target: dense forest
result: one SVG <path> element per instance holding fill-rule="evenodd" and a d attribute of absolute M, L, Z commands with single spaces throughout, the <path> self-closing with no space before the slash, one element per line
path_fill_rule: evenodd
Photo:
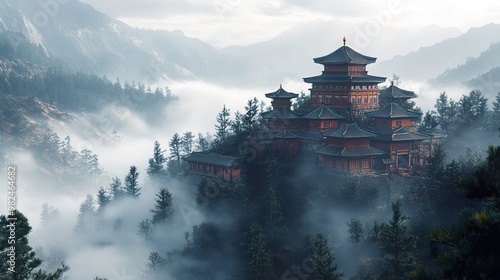
<path fill-rule="evenodd" d="M 216 117 L 215 134 L 175 133 L 168 143 L 168 153 L 155 141 L 143 185 L 138 178 L 143 172 L 131 165 L 122 178 L 114 177 L 107 187 L 100 186 L 81 203 L 73 230 L 76 238 L 86 246 L 105 247 L 140 241 L 154 249 L 137 267 L 138 279 L 411 279 L 493 279 L 498 276 L 500 223 L 500 146 L 482 146 L 482 150 L 470 149 L 469 143 L 459 140 L 470 134 L 493 135 L 497 142 L 500 116 L 500 92 L 489 111 L 487 100 L 479 91 L 473 91 L 454 102 L 443 92 L 436 100 L 435 111 L 426 112 L 418 128 L 422 132 L 440 132 L 448 135 L 446 140 L 436 148 L 423 171 L 408 177 L 333 173 L 317 168 L 314 156 L 289 157 L 276 151 L 266 151 L 265 157 L 256 157 L 257 150 L 266 148 L 249 145 L 244 141 L 249 134 L 262 128 L 264 124 L 260 114 L 264 109 L 256 98 L 249 100 L 244 112 L 232 114 L 225 105 Z M 24 279 L 58 279 L 71 268 L 64 264 L 64 255 L 31 248 L 26 237 L 30 230 L 28 220 L 17 211 L 15 216 L 23 222 L 17 250 L 24 253 L 18 259 L 19 275 Z M 227 182 L 187 174 L 183 158 L 193 151 L 209 151 L 238 156 L 243 176 L 240 181 Z M 55 134 L 46 139 L 50 144 L 45 150 L 67 162 L 78 162 L 84 176 L 100 173 L 97 154 L 72 151 L 69 137 L 61 141 Z M 148 214 L 143 214 L 135 225 L 132 218 L 118 214 L 121 206 L 134 204 L 147 205 Z M 48 226 L 57 222 L 58 210 L 46 204 L 41 211 L 42 224 Z M 198 222 L 188 231 L 179 233 L 178 226 L 194 219 Z M 9 232 L 7 216 L 0 217 L 2 235 Z M 410 110 L 419 110 L 413 103 L 401 104 Z M 3 253 L 9 248 L 5 238 L 1 244 Z M 307 104 L 307 98 L 301 97 L 296 106 Z M 6 269 L 6 260 L 1 260 L 2 270 Z M 177 190 L 181 187 L 184 198 Z M 155 192 L 153 197 L 144 195 Z"/>

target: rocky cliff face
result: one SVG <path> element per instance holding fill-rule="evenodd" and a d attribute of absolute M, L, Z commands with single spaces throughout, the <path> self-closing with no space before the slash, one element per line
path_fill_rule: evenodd
<path fill-rule="evenodd" d="M 224 53 L 197 39 L 189 38 L 179 31 L 152 31 L 133 28 L 119 21 L 109 17 L 97 11 L 90 6 L 75 0 L 34 1 L 28 0 L 0 0 L 0 30 L 19 32 L 25 36 L 30 43 L 43 49 L 47 56 L 60 59 L 68 67 L 73 69 L 107 76 L 112 79 L 118 77 L 122 80 L 149 82 L 155 82 L 161 80 L 176 80 L 205 79 L 214 81 L 221 80 L 228 75 L 237 67 L 242 70 L 240 65 L 229 55 Z"/>

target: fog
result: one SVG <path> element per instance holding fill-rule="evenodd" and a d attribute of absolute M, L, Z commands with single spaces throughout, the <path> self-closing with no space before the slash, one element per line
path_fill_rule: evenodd
<path fill-rule="evenodd" d="M 172 178 L 160 184 L 150 181 L 146 173 L 149 158 L 153 156 L 153 143 L 158 140 L 168 156 L 168 143 L 174 133 L 214 133 L 215 118 L 225 104 L 231 111 L 231 118 L 237 110 L 243 112 L 247 100 L 255 97 L 269 105 L 263 94 L 279 89 L 279 84 L 274 88 L 260 88 L 250 89 L 226 88 L 202 82 L 174 82 L 168 86 L 180 101 L 169 104 L 158 116 L 163 119 L 151 123 L 127 108 L 113 105 L 104 108 L 102 112 L 82 116 L 91 123 L 98 122 L 106 137 L 102 139 L 92 139 L 82 136 L 78 127 L 52 128 L 56 131 L 67 134 L 59 135 L 61 139 L 70 135 L 75 152 L 87 148 L 99 156 L 99 163 L 104 172 L 92 183 L 75 182 L 69 185 L 60 183 L 50 166 L 40 166 L 30 152 L 12 149 L 8 154 L 8 162 L 18 166 L 18 209 L 27 216 L 33 229 L 30 238 L 30 245 L 54 260 L 64 261 L 70 268 L 66 275 L 71 279 L 92 279 L 96 276 L 112 279 L 143 279 L 149 253 L 157 250 L 160 254 L 182 250 L 186 243 L 184 233 L 192 231 L 193 226 L 205 222 L 213 222 L 225 229 L 231 228 L 233 222 L 230 213 L 218 215 L 209 214 L 196 204 L 194 186 Z M 401 196 L 393 191 L 383 195 L 379 191 L 376 204 L 387 206 L 373 211 L 365 205 L 346 208 L 329 204 L 325 201 L 316 201 L 306 209 L 305 219 L 311 232 L 323 232 L 329 238 L 340 269 L 351 276 L 358 264 L 350 260 L 364 256 L 376 256 L 377 252 L 374 248 L 358 251 L 356 245 L 348 242 L 347 223 L 352 218 L 359 218 L 366 227 L 375 220 L 385 222 L 390 218 L 389 202 Z M 140 198 L 136 199 L 127 198 L 111 204 L 103 214 L 81 232 L 75 232 L 80 205 L 88 194 L 96 195 L 100 186 L 107 188 L 113 177 L 123 179 L 132 165 L 137 165 L 139 173 Z M 149 210 L 155 206 L 154 198 L 160 187 L 165 187 L 172 193 L 175 212 L 171 220 L 161 227 L 155 227 L 148 240 L 138 235 L 138 223 L 151 217 Z M 470 91 L 461 87 L 437 89 L 423 83 L 404 81 L 399 87 L 414 91 L 418 94 L 417 105 L 425 112 L 433 109 L 435 101 L 441 91 L 446 91 L 452 99 L 458 100 L 462 94 L 466 94 Z M 42 206 L 46 203 L 61 213 L 46 225 L 42 225 L 40 218 Z M 286 90 L 298 93 L 307 91 L 308 85 L 297 81 L 285 80 L 282 85 Z M 124 222 L 119 230 L 113 228 L 113 223 L 119 218 Z M 48 270 L 56 268 L 59 263 L 46 264 Z M 6 201 L 6 192 L 1 192 L 0 201 Z M 176 265 L 191 261 L 181 258 Z M 6 181 L 6 172 L 2 172 L 0 179 Z M 476 141 L 473 135 L 467 135 L 470 142 Z"/>
<path fill-rule="evenodd" d="M 33 230 L 30 236 L 30 245 L 51 258 L 63 260 L 70 268 L 66 275 L 71 279 L 92 279 L 97 276 L 113 279 L 142 279 L 146 266 L 147 258 L 150 252 L 157 251 L 161 254 L 175 250 L 182 250 L 186 242 L 184 232 L 192 232 L 192 227 L 204 221 L 218 222 L 225 227 L 231 224 L 229 217 L 205 217 L 195 201 L 195 191 L 192 186 L 171 178 L 161 185 L 151 182 L 146 173 L 149 158 L 153 156 L 153 142 L 158 141 L 168 157 L 168 143 L 173 134 L 188 131 L 195 133 L 214 133 L 215 118 L 224 104 L 231 110 L 232 118 L 237 110 L 243 112 L 247 100 L 255 97 L 269 104 L 263 94 L 274 91 L 279 87 L 267 89 L 260 88 L 252 89 L 224 88 L 202 82 L 181 82 L 168 84 L 173 93 L 179 97 L 179 101 L 167 105 L 164 114 L 157 112 L 162 119 L 153 124 L 127 108 L 111 104 L 100 112 L 81 116 L 90 123 L 97 124 L 102 131 L 102 138 L 92 138 L 82 132 L 81 127 L 70 127 L 66 124 L 51 127 L 62 138 L 70 135 L 74 151 L 88 149 L 99 156 L 99 163 L 104 172 L 91 183 L 74 182 L 70 184 L 62 184 L 54 170 L 49 166 L 41 166 L 30 152 L 18 150 L 8 151 L 8 162 L 17 166 L 18 200 L 17 208 L 28 218 Z M 75 231 L 80 204 L 84 201 L 86 194 L 91 194 L 95 197 L 100 186 L 107 188 L 113 177 L 117 176 L 122 182 L 131 165 L 136 165 L 139 172 L 140 197 L 136 199 L 125 199 L 112 204 L 98 221 L 105 226 L 91 225 L 82 234 Z M 154 242 L 145 240 L 137 234 L 139 222 L 152 216 L 149 210 L 155 206 L 154 198 L 160 187 L 165 187 L 172 193 L 175 212 L 171 222 L 160 228 L 156 228 L 151 237 Z M 46 225 L 41 225 L 40 214 L 45 203 L 59 211 L 59 216 Z M 284 80 L 283 85 L 287 90 L 299 92 L 308 88 L 306 84 Z M 112 229 L 113 222 L 118 218 L 123 220 L 122 228 L 118 233 Z M 0 201 L 6 201 L 6 192 L 1 192 Z M 46 269 L 55 269 L 60 262 L 56 262 Z M 6 181 L 5 171 L 0 179 Z"/>

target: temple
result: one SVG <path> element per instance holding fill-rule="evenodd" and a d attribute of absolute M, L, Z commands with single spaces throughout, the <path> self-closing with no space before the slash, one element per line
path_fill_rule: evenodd
<path fill-rule="evenodd" d="M 296 111 L 292 110 L 292 101 L 300 95 L 285 90 L 282 85 L 275 91 L 263 95 L 271 99 L 271 110 L 261 113 L 266 125 L 265 130 L 251 132 L 247 140 L 256 147 L 261 147 L 256 152 L 257 157 L 265 156 L 266 151 L 279 151 L 289 156 L 315 158 L 318 167 L 331 171 L 378 174 L 391 172 L 405 176 L 419 171 L 419 167 L 424 166 L 436 142 L 435 136 L 417 132 L 417 124 L 422 114 L 403 109 L 402 104 L 406 108 L 411 108 L 409 100 L 416 97 L 415 92 L 402 89 L 391 83 L 389 87 L 379 90 L 379 84 L 385 82 L 386 78 L 368 75 L 366 65 L 376 62 L 376 58 L 361 54 L 347 46 L 344 37 L 344 46 L 325 56 L 314 58 L 314 62 L 324 65 L 324 71 L 318 76 L 304 78 L 305 82 L 312 84 L 309 103 Z M 239 169 L 234 169 L 235 158 L 220 161 L 216 155 L 202 156 L 194 153 L 188 159 L 190 171 L 231 180 L 240 176 Z M 358 123 L 351 121 L 358 118 Z"/>
<path fill-rule="evenodd" d="M 387 78 L 368 75 L 366 68 L 367 65 L 376 61 L 376 58 L 363 55 L 346 46 L 346 42 L 344 37 L 344 45 L 335 51 L 325 56 L 314 58 L 314 62 L 324 66 L 324 70 L 321 75 L 312 77 L 304 78 L 304 82 L 313 84 L 310 89 L 311 97 L 311 101 L 310 106 L 315 107 L 324 104 L 330 108 L 342 111 L 352 109 L 359 114 L 376 109 L 378 109 L 379 95 L 379 91 L 378 84 L 384 82 Z"/>

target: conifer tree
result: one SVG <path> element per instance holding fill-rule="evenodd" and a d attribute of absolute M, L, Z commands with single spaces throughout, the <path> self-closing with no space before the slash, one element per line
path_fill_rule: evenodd
<path fill-rule="evenodd" d="M 401 209 L 401 204 L 399 201 L 392 204 L 392 208 L 393 214 L 392 218 L 388 224 L 381 224 L 380 240 L 379 242 L 380 248 L 384 255 L 385 263 L 385 269 L 381 276 L 383 279 L 402 279 L 415 265 L 415 259 L 410 253 L 416 246 L 417 239 L 415 236 L 406 234 L 407 227 L 404 223 L 410 218 L 402 214 Z"/>
<path fill-rule="evenodd" d="M 194 136 L 192 132 L 188 131 L 183 134 L 181 144 L 181 149 L 183 154 L 186 155 L 190 154 L 193 150 L 194 140 Z"/>
<path fill-rule="evenodd" d="M 158 197 L 154 200 L 156 201 L 155 209 L 151 209 L 150 212 L 153 213 L 152 222 L 153 226 L 154 225 L 162 223 L 172 216 L 173 212 L 172 205 L 172 196 L 169 191 L 165 188 L 161 188 L 159 193 L 155 195 Z"/>
<path fill-rule="evenodd" d="M 236 135 L 240 135 L 243 131 L 243 118 L 244 116 L 238 111 L 236 111 L 234 118 L 234 120 L 231 125 L 231 129 L 234 134 Z"/>
<path fill-rule="evenodd" d="M 148 238 L 151 231 L 152 230 L 151 226 L 151 222 L 149 219 L 145 219 L 141 221 L 138 226 L 138 233 L 139 235 L 145 237 L 143 238 Z"/>
<path fill-rule="evenodd" d="M 31 226 L 30 226 L 27 218 L 20 212 L 16 210 L 12 218 L 16 218 L 14 229 L 11 227 L 12 223 L 5 215 L 0 216 L 0 236 L 5 237 L 0 239 L 0 249 L 1 254 L 0 257 L 1 262 L 0 264 L 1 272 L 6 278 L 4 279 L 29 279 L 35 269 L 41 265 L 42 261 L 36 257 L 35 253 L 29 245 L 28 242 L 28 235 L 31 231 Z M 14 264 L 8 263 L 10 256 L 8 255 L 13 252 L 15 256 Z M 15 242 L 9 241 L 11 239 L 5 238 L 11 235 L 13 229 L 15 233 Z M 15 267 L 15 272 L 9 271 L 9 267 Z M 12 245 L 16 250 L 11 251 Z"/>
<path fill-rule="evenodd" d="M 165 158 L 161 149 L 160 145 L 158 141 L 155 141 L 154 143 L 153 158 L 149 158 L 149 165 L 147 170 L 147 174 L 152 177 L 161 177 L 165 175 Z"/>
<path fill-rule="evenodd" d="M 50 206 L 46 203 L 45 202 L 42 206 L 42 211 L 40 215 L 42 227 L 48 225 L 51 221 L 59 216 L 59 210 L 55 209 L 54 207 Z"/>
<path fill-rule="evenodd" d="M 350 237 L 349 235 L 349 240 L 355 243 L 359 243 L 361 240 L 363 236 L 363 230 L 361 222 L 359 219 L 353 219 L 355 218 L 351 219 L 349 223 L 347 223 L 347 224 L 349 228 L 348 233 L 349 231 Z"/>
<path fill-rule="evenodd" d="M 112 180 L 112 181 L 109 186 L 110 190 L 110 194 L 111 194 L 114 201 L 118 201 L 119 200 L 123 197 L 124 193 L 124 191 L 121 185 L 121 181 L 118 177 L 114 177 Z"/>
<path fill-rule="evenodd" d="M 105 209 L 107 206 L 111 201 L 110 195 L 108 195 L 103 187 L 101 186 L 98 192 L 97 197 L 97 202 L 98 206 L 97 210 L 97 214 L 102 214 Z"/>
<path fill-rule="evenodd" d="M 248 132 L 250 132 L 258 128 L 259 120 L 258 121 L 259 103 L 257 99 L 258 98 L 248 99 L 246 107 L 245 108 L 246 111 L 242 119 L 242 125 L 243 131 Z"/>
<path fill-rule="evenodd" d="M 198 134 L 197 138 L 195 142 L 196 146 L 196 150 L 202 152 L 208 151 L 209 149 L 210 144 L 207 138 L 202 133 L 198 133 Z"/>
<path fill-rule="evenodd" d="M 140 195 L 139 191 L 142 189 L 138 187 L 138 179 L 139 173 L 137 170 L 136 166 L 131 166 L 129 172 L 125 178 L 125 193 L 130 196 L 135 198 L 139 196 Z"/>
<path fill-rule="evenodd" d="M 224 104 L 223 107 L 222 111 L 217 115 L 215 127 L 216 131 L 216 137 L 218 141 L 222 141 L 226 139 L 229 133 L 229 129 L 231 125 L 230 115 L 230 111 Z"/>
<path fill-rule="evenodd" d="M 182 140 L 179 134 L 175 133 L 172 137 L 169 143 L 170 155 L 170 160 L 175 162 L 178 167 L 180 167 L 182 155 L 181 150 Z"/>
<path fill-rule="evenodd" d="M 78 219 L 76 229 L 79 230 L 83 230 L 91 220 L 92 220 L 96 213 L 95 208 L 95 202 L 93 197 L 91 194 L 87 194 L 86 198 L 80 206 L 79 211 Z"/>
<path fill-rule="evenodd" d="M 262 228 L 260 224 L 256 223 L 251 226 L 249 231 L 245 254 L 246 256 L 246 261 L 245 265 L 248 277 L 246 278 L 253 280 L 274 279 L 273 267 L 271 253 L 269 249 L 264 235 L 262 232 Z"/>
<path fill-rule="evenodd" d="M 265 199 L 266 199 L 267 213 L 266 216 L 266 229 L 272 239 L 278 237 L 283 240 L 288 233 L 288 231 L 284 223 L 282 208 L 282 203 L 280 197 L 279 190 L 276 184 L 271 183 L 268 188 Z"/>
<path fill-rule="evenodd" d="M 8 216 L 1 215 L 0 218 L 0 279 L 5 280 L 38 279 L 42 280 L 53 279 L 62 279 L 64 272 L 68 271 L 69 267 L 64 264 L 53 273 L 47 273 L 39 269 L 35 271 L 42 263 L 42 262 L 36 255 L 28 241 L 28 235 L 32 229 L 27 218 L 20 212 L 15 210 L 12 216 Z M 14 248 L 15 256 L 13 272 L 8 269 L 12 266 L 9 262 L 12 258 L 8 255 L 12 252 L 12 247 Z M 14 239 L 2 238 L 3 237 L 11 236 L 12 229 L 15 233 Z M 12 228 L 13 221 L 9 218 L 15 218 L 15 229 Z"/>
<path fill-rule="evenodd" d="M 167 261 L 165 258 L 161 257 L 159 253 L 155 251 L 149 254 L 148 258 L 148 262 L 146 263 L 147 271 L 148 274 L 153 277 L 158 276 L 167 263 Z"/>
<path fill-rule="evenodd" d="M 307 261 L 311 270 L 308 279 L 323 280 L 334 280 L 339 279 L 344 275 L 337 272 L 337 265 L 333 264 L 335 258 L 332 254 L 327 238 L 323 236 L 323 234 L 319 233 L 311 238 L 309 246 L 309 253 Z"/>

